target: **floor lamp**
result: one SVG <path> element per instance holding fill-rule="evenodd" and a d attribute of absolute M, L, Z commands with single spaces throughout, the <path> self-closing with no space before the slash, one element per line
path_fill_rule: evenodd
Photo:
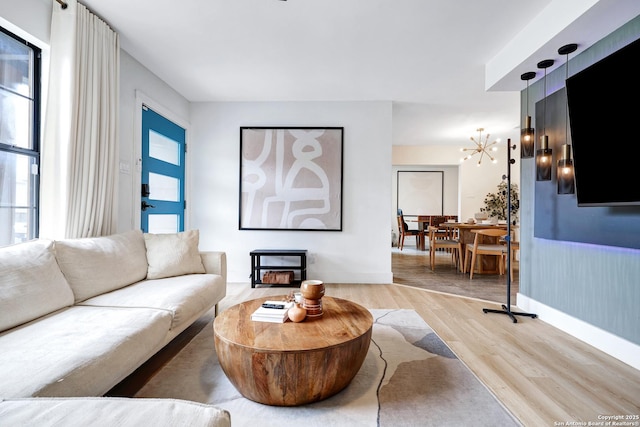
<path fill-rule="evenodd" d="M 483 308 L 483 313 L 498 313 L 507 315 L 512 319 L 513 323 L 517 323 L 516 316 L 524 316 L 534 318 L 538 315 L 531 313 L 517 312 L 511 311 L 511 259 L 512 255 L 511 246 L 511 213 L 512 209 L 511 194 L 511 165 L 516 162 L 511 157 L 511 150 L 516 150 L 516 145 L 511 146 L 511 139 L 507 139 L 507 175 L 502 177 L 507 179 L 507 233 L 506 237 L 507 249 L 507 267 L 506 271 L 507 287 L 507 300 L 506 305 L 502 303 L 502 310 Z"/>

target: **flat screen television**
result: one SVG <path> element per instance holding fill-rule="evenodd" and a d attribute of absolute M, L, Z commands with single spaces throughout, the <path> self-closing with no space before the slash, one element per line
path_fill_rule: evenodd
<path fill-rule="evenodd" d="M 627 206 L 640 205 L 640 159 L 637 152 L 640 147 L 640 74 L 636 65 L 640 54 L 640 38 L 567 79 L 566 86 L 575 172 L 576 195 L 578 206 Z"/>

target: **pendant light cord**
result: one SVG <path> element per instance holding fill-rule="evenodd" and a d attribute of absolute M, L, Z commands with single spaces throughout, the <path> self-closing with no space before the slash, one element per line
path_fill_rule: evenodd
<path fill-rule="evenodd" d="M 528 101 L 529 95 L 529 80 L 527 80 L 526 98 L 526 113 L 528 117 L 529 115 Z"/>
<path fill-rule="evenodd" d="M 566 58 L 565 71 L 566 71 L 565 78 L 565 95 L 566 99 L 565 106 L 566 111 L 565 120 L 565 144 L 569 144 L 569 119 L 568 96 L 567 86 L 566 81 L 567 83 L 569 72 L 568 74 L 569 58 L 569 53 L 566 54 Z"/>
<path fill-rule="evenodd" d="M 544 87 L 544 92 L 543 94 L 544 98 L 544 102 L 543 107 L 544 105 L 543 112 L 543 136 L 546 135 L 546 110 L 547 98 L 546 91 L 547 85 L 546 87 L 547 68 L 545 68 L 544 82 L 543 89 Z"/>

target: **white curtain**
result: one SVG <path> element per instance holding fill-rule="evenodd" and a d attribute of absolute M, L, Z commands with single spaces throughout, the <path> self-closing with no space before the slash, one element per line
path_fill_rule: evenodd
<path fill-rule="evenodd" d="M 75 0 L 67 0 L 68 7 L 63 9 L 54 3 L 52 17 L 49 85 L 42 150 L 40 236 L 51 238 L 70 238 L 106 235 L 114 233 L 116 228 L 118 163 L 118 124 L 117 115 L 119 100 L 119 39 L 117 34 L 104 22 Z"/>

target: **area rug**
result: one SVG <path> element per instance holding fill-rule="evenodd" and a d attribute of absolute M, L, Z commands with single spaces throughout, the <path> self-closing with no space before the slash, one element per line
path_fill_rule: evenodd
<path fill-rule="evenodd" d="M 338 426 L 513 426 L 520 425 L 491 393 L 455 355 L 414 310 L 371 310 L 375 320 L 370 348 L 362 367 L 350 385 L 339 393 L 323 401 L 298 407 L 274 407 L 257 403 L 242 397 L 227 379 L 218 362 L 215 352 L 212 325 L 208 325 L 137 393 L 135 397 L 158 397 L 183 399 L 212 404 L 230 411 L 232 426 L 280 427 L 285 426 L 323 427 Z"/>

